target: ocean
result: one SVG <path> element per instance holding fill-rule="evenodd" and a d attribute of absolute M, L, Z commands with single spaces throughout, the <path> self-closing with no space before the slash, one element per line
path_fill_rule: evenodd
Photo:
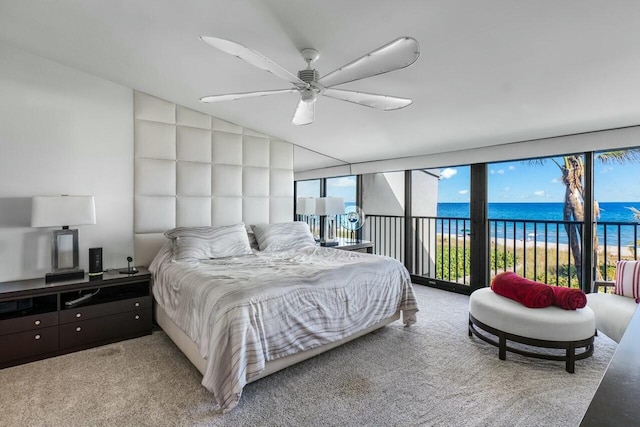
<path fill-rule="evenodd" d="M 615 246 L 619 243 L 624 246 L 632 245 L 640 236 L 639 223 L 635 219 L 632 212 L 628 207 L 640 208 L 640 202 L 604 202 L 600 204 L 600 216 L 597 220 L 597 232 L 600 243 L 604 244 L 606 235 L 606 244 Z M 506 223 L 506 231 L 502 220 L 543 221 L 563 221 L 563 203 L 488 203 L 488 219 L 493 220 L 499 220 L 497 229 L 491 228 L 492 237 L 503 238 L 501 237 L 514 238 L 513 223 Z M 469 203 L 438 203 L 437 216 L 447 218 L 469 218 Z M 534 238 L 541 241 L 545 240 L 545 224 L 537 224 L 535 234 L 533 223 L 526 224 L 518 221 L 515 228 L 515 238 L 531 240 Z M 568 238 L 562 225 L 557 231 L 555 225 L 548 224 L 546 232 L 547 241 L 556 241 L 556 234 L 559 243 L 568 243 Z M 448 233 L 448 224 L 441 224 L 438 231 Z M 458 223 L 458 232 L 465 227 Z M 453 233 L 455 230 L 455 221 L 451 226 Z"/>
<path fill-rule="evenodd" d="M 492 238 L 514 238 L 514 231 L 516 240 L 531 240 L 555 242 L 565 244 L 569 242 L 563 225 L 547 224 L 545 240 L 545 223 L 537 223 L 535 233 L 532 221 L 562 221 L 564 203 L 502 203 L 488 203 L 488 219 L 497 221 L 497 227 L 493 227 L 494 221 L 490 230 Z M 612 247 L 632 245 L 634 241 L 640 240 L 640 223 L 636 221 L 632 212 L 628 207 L 640 209 L 640 202 L 604 202 L 599 204 L 600 208 L 600 217 L 597 221 L 597 232 L 600 244 L 604 246 L 606 230 L 606 245 Z M 461 219 L 469 219 L 469 203 L 438 203 L 437 214 L 438 218 L 453 218 L 461 220 L 438 221 L 437 228 L 437 233 L 454 234 L 461 234 L 468 233 L 469 222 Z M 517 220 L 514 230 L 513 222 L 502 222 L 499 220 Z M 345 202 L 345 207 L 354 206 L 354 202 Z"/>
<path fill-rule="evenodd" d="M 561 221 L 563 218 L 563 203 L 488 203 L 488 219 L 497 219 L 536 220 Z M 600 217 L 597 221 L 606 222 L 635 222 L 633 214 L 627 207 L 634 207 L 640 210 L 640 202 L 604 202 L 600 204 Z M 438 203 L 437 217 L 469 218 L 469 203 Z"/>

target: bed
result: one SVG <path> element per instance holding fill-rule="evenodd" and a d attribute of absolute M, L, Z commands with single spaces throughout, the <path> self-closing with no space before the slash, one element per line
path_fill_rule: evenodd
<path fill-rule="evenodd" d="M 165 233 L 169 239 L 149 267 L 154 279 L 153 289 L 157 322 L 203 375 L 202 383 L 213 395 L 215 407 L 226 413 L 237 405 L 246 384 L 370 332 L 400 318 L 408 326 L 416 321 L 417 306 L 408 271 L 397 261 L 387 257 L 316 246 L 305 222 L 261 225 L 253 227 L 259 250 L 252 247 L 244 224 L 214 228 L 210 227 L 180 228 Z"/>

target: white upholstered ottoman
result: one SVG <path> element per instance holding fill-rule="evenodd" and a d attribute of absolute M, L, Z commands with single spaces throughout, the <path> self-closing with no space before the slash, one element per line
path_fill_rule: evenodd
<path fill-rule="evenodd" d="M 595 330 L 595 317 L 593 311 L 588 307 L 576 310 L 567 310 L 554 306 L 543 308 L 528 308 L 520 303 L 495 293 L 489 288 L 483 288 L 471 293 L 469 305 L 469 337 L 473 335 L 499 348 L 499 359 L 505 360 L 507 350 L 521 355 L 544 359 L 566 361 L 566 371 L 574 373 L 575 360 L 583 359 L 592 355 Z M 508 346 L 507 340 L 533 346 L 547 348 L 566 349 L 565 355 L 538 353 Z M 477 327 L 497 337 L 497 341 L 478 331 Z M 584 350 L 576 355 L 576 350 L 584 346 Z"/>

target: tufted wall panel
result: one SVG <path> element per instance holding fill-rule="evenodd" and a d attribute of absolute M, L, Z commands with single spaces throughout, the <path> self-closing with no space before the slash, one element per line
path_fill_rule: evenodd
<path fill-rule="evenodd" d="M 229 225 L 243 221 L 247 224 L 289 222 L 293 216 L 293 145 L 287 142 L 280 141 L 217 118 L 135 91 L 134 108 L 135 125 L 134 232 L 136 265 L 148 265 L 165 241 L 163 232 L 177 226 Z"/>

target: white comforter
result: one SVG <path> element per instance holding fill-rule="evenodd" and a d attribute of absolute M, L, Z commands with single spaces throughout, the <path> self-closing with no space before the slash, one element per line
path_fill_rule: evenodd
<path fill-rule="evenodd" d="M 154 277 L 153 294 L 170 318 L 196 343 L 203 358 L 208 360 L 202 384 L 213 393 L 217 407 L 226 412 L 237 405 L 244 386 L 264 369 L 265 362 L 345 338 L 370 326 L 402 309 L 404 324 L 409 325 L 415 322 L 415 314 L 418 310 L 408 271 L 396 260 L 385 257 L 312 246 L 303 250 L 271 253 L 256 252 L 252 255 L 194 262 L 171 262 L 167 246 L 156 258 L 150 267 Z"/>

